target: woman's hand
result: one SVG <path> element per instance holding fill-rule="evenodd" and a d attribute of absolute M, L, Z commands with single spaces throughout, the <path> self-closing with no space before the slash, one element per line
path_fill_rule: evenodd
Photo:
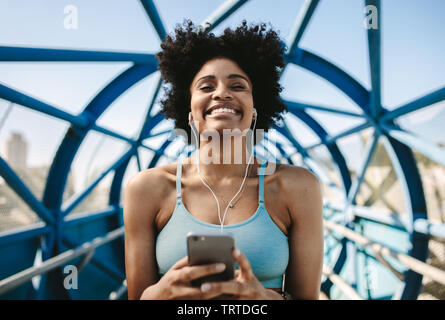
<path fill-rule="evenodd" d="M 196 299 L 210 299 L 218 295 L 211 292 L 204 292 L 198 287 L 192 287 L 190 283 L 192 280 L 200 278 L 207 275 L 214 274 L 222 272 L 225 268 L 225 264 L 212 264 L 196 266 L 188 266 L 188 257 L 186 256 L 174 264 L 164 276 L 155 284 L 145 289 L 140 298 L 142 300 L 147 300 L 158 299 L 162 300 L 181 299 L 191 300 Z"/>
<path fill-rule="evenodd" d="M 231 281 L 206 283 L 202 284 L 201 291 L 215 297 L 224 294 L 232 295 L 229 299 L 246 300 L 266 300 L 283 299 L 280 294 L 270 289 L 266 289 L 256 277 L 253 272 L 250 263 L 244 254 L 240 250 L 236 249 L 233 252 L 234 259 L 238 262 L 240 269 L 235 271 L 235 279 Z"/>

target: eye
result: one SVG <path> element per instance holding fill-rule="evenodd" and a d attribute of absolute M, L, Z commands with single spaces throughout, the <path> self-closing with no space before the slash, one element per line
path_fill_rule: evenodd
<path fill-rule="evenodd" d="M 200 90 L 204 91 L 213 89 L 213 87 L 211 86 L 204 86 L 199 89 Z"/>

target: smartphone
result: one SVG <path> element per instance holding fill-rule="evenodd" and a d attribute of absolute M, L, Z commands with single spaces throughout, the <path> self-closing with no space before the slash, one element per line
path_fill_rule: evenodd
<path fill-rule="evenodd" d="M 199 265 L 219 263 L 224 263 L 226 267 L 223 272 L 202 277 L 203 278 L 196 279 L 191 282 L 191 286 L 199 286 L 205 282 L 209 282 L 228 281 L 234 279 L 235 263 L 232 253 L 235 247 L 234 238 L 229 234 L 205 234 L 189 233 L 187 236 L 187 245 L 189 265 Z"/>

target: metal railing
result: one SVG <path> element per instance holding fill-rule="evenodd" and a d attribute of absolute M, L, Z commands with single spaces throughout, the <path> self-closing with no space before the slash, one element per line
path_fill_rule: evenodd
<path fill-rule="evenodd" d="M 431 279 L 445 285 L 445 271 L 442 270 L 410 256 L 406 254 L 398 252 L 383 245 L 375 242 L 344 226 L 330 221 L 324 220 L 324 227 L 341 234 L 350 240 L 355 242 L 365 247 L 369 247 L 375 255 L 377 259 L 384 259 L 383 256 L 392 257 L 410 269 Z M 383 265 L 387 266 L 391 264 L 386 261 Z M 393 267 L 389 269 L 392 271 Z"/>
<path fill-rule="evenodd" d="M 329 232 L 335 232 L 342 235 L 348 239 L 365 247 L 369 247 L 372 251 L 373 255 L 378 261 L 395 275 L 400 281 L 404 281 L 404 275 L 395 269 L 383 256 L 391 257 L 403 264 L 408 268 L 424 276 L 426 276 L 437 282 L 445 285 L 445 271 L 442 270 L 410 256 L 406 254 L 398 252 L 383 245 L 375 242 L 356 232 L 342 225 L 330 221 L 324 220 L 324 228 Z M 347 283 L 338 275 L 334 273 L 328 266 L 324 265 L 323 268 L 323 274 L 327 276 L 342 292 L 350 298 L 356 300 L 362 300 L 361 296 Z"/>
<path fill-rule="evenodd" d="M 107 233 L 104 237 L 98 237 L 89 242 L 86 242 L 77 248 L 68 250 L 43 262 L 38 266 L 34 266 L 10 276 L 0 281 L 0 295 L 32 279 L 33 277 L 41 275 L 58 267 L 78 257 L 85 256 L 79 263 L 77 267 L 79 272 L 90 260 L 94 253 L 95 249 L 112 241 L 115 240 L 124 235 L 124 226 Z"/>
<path fill-rule="evenodd" d="M 330 221 L 324 220 L 324 228 L 331 232 L 335 232 L 340 234 L 352 241 L 371 249 L 374 256 L 379 261 L 393 273 L 399 280 L 403 281 L 403 275 L 392 266 L 383 256 L 392 257 L 410 269 L 431 279 L 445 285 L 445 271 L 439 269 L 403 253 L 397 252 L 381 244 L 377 243 L 342 225 Z M 102 237 L 98 237 L 91 241 L 85 243 L 77 248 L 69 250 L 45 261 L 41 265 L 28 268 L 0 281 L 0 295 L 30 280 L 34 277 L 43 274 L 56 268 L 80 256 L 85 256 L 77 266 L 80 271 L 89 261 L 94 253 L 95 249 L 112 241 L 120 237 L 124 234 L 124 227 L 121 227 L 108 233 Z M 363 299 L 349 284 L 338 275 L 334 273 L 330 267 L 323 265 L 323 274 L 329 278 L 342 292 L 352 299 L 359 300 Z M 113 300 L 118 299 L 127 291 L 127 284 L 125 278 L 122 284 L 117 290 L 110 293 L 109 299 Z"/>
<path fill-rule="evenodd" d="M 350 285 L 337 274 L 335 274 L 331 268 L 326 265 L 323 265 L 323 274 L 328 277 L 330 281 L 334 284 L 346 295 L 351 299 L 354 300 L 364 300 Z"/>

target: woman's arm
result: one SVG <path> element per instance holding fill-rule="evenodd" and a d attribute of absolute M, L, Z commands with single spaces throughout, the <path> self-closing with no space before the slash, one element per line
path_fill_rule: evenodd
<path fill-rule="evenodd" d="M 293 299 L 315 300 L 319 298 L 323 260 L 323 216 L 322 190 L 321 185 L 317 177 L 308 170 L 300 167 L 287 167 L 283 176 L 282 183 L 283 191 L 291 218 L 292 222 L 288 237 L 289 241 L 289 261 L 285 281 L 285 290 L 290 293 Z"/>
<path fill-rule="evenodd" d="M 174 264 L 160 280 L 158 274 L 156 262 L 155 245 L 156 229 L 155 220 L 161 204 L 167 197 L 169 190 L 167 180 L 158 169 L 151 169 L 142 172 L 130 180 L 126 187 L 124 199 L 125 247 L 125 258 L 128 294 L 128 299 L 210 299 L 217 296 L 210 292 L 204 292 L 197 288 L 191 286 L 191 281 L 201 277 L 222 272 L 217 263 L 197 266 L 189 266 L 187 257 L 182 258 Z"/>
<path fill-rule="evenodd" d="M 156 201 L 160 190 L 162 191 L 162 183 L 160 175 L 153 170 L 147 170 L 140 173 L 131 179 L 126 187 L 124 195 L 124 206 L 123 210 L 125 230 L 125 262 L 128 292 L 128 299 L 139 299 L 146 288 L 154 284 L 158 281 L 157 270 L 155 255 L 155 218 L 159 208 L 160 201 Z"/>

